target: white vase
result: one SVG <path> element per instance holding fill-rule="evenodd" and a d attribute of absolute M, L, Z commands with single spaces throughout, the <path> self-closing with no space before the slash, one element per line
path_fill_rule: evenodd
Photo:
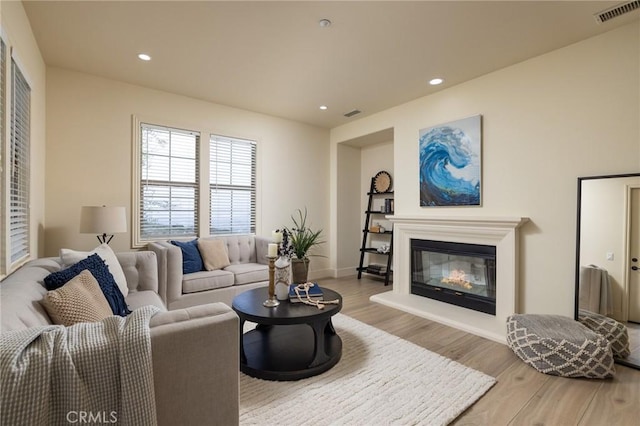
<path fill-rule="evenodd" d="M 277 300 L 283 301 L 288 299 L 289 297 L 289 285 L 286 284 L 280 281 L 281 282 L 276 283 L 275 288 L 275 293 Z"/>
<path fill-rule="evenodd" d="M 275 294 L 277 299 L 283 301 L 288 300 L 289 294 L 289 285 L 291 281 L 290 277 L 291 273 L 290 261 L 288 258 L 281 256 L 276 260 L 275 265 L 275 272 L 274 276 L 275 286 Z"/>

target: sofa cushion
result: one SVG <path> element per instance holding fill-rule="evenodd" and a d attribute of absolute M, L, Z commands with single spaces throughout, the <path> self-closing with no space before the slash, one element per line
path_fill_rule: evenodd
<path fill-rule="evenodd" d="M 150 290 L 158 293 L 158 267 L 156 255 L 153 251 L 139 251 L 137 252 L 120 252 L 116 254 L 118 260 L 126 277 L 129 292 L 136 291 Z"/>
<path fill-rule="evenodd" d="M 45 295 L 47 291 L 43 283 L 44 278 L 51 273 L 60 270 L 60 265 L 55 259 L 36 259 L 27 263 L 0 282 L 0 293 L 1 297 L 0 308 L 0 328 L 2 332 L 52 324 L 51 320 L 42 304 L 38 303 Z"/>
<path fill-rule="evenodd" d="M 162 312 L 166 311 L 166 308 L 160 297 L 156 292 L 149 290 L 142 291 L 131 291 L 126 299 L 127 304 L 132 311 L 138 308 L 145 306 L 152 305 L 158 307 Z"/>
<path fill-rule="evenodd" d="M 229 259 L 231 264 L 244 263 L 252 263 L 256 262 L 255 236 L 251 235 L 233 235 L 224 237 L 227 246 Z"/>
<path fill-rule="evenodd" d="M 69 326 L 77 323 L 86 322 L 95 322 L 100 321 L 112 315 L 112 311 L 98 283 L 89 270 L 84 270 L 60 288 L 48 292 L 41 302 L 54 323 Z"/>
<path fill-rule="evenodd" d="M 214 271 L 206 271 L 187 274 L 183 276 L 182 289 L 182 293 L 193 293 L 220 288 L 233 286 L 234 282 L 234 274 L 225 270 L 216 270 Z"/>
<path fill-rule="evenodd" d="M 266 265 L 254 263 L 243 263 L 239 264 L 232 264 L 223 270 L 233 273 L 235 277 L 234 285 L 239 285 L 269 280 L 268 266 Z"/>
<path fill-rule="evenodd" d="M 89 252 L 77 251 L 64 248 L 60 250 L 60 257 L 64 266 L 68 267 L 93 254 L 98 254 L 105 262 L 114 278 L 115 281 L 124 297 L 126 297 L 128 293 L 127 281 L 122 268 L 115 254 L 108 244 L 104 243 Z"/>
<path fill-rule="evenodd" d="M 202 271 L 204 268 L 202 260 L 200 253 L 198 249 L 198 239 L 191 240 L 193 241 L 184 242 L 172 240 L 170 243 L 180 248 L 182 252 L 183 268 L 183 274 L 187 274 Z"/>
<path fill-rule="evenodd" d="M 230 263 L 226 245 L 224 241 L 220 239 L 198 239 L 198 247 L 203 261 L 204 267 L 207 271 L 222 269 L 230 265 Z"/>
<path fill-rule="evenodd" d="M 114 279 L 103 259 L 98 254 L 94 254 L 65 269 L 51 274 L 44 278 L 45 285 L 48 290 L 54 290 L 60 287 L 82 272 L 87 268 L 96 279 L 108 302 L 114 314 L 122 316 L 126 316 L 131 312 L 127 307 L 125 300 Z"/>

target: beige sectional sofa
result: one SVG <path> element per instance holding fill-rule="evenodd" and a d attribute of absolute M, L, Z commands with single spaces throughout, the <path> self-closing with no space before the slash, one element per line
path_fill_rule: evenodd
<path fill-rule="evenodd" d="M 220 237 L 208 237 L 207 240 L 222 240 L 225 244 L 230 264 L 222 269 L 183 274 L 183 263 L 182 250 L 168 241 L 150 243 L 147 248 L 157 254 L 158 259 L 160 294 L 168 309 L 172 310 L 214 302 L 222 302 L 230 306 L 234 297 L 241 292 L 255 288 L 268 285 L 268 269 L 267 252 L 270 239 L 253 235 L 233 235 Z"/>
<path fill-rule="evenodd" d="M 117 258 L 123 269 L 129 291 L 125 301 L 131 310 L 146 305 L 154 305 L 162 309 L 150 321 L 154 389 L 158 425 L 216 424 L 231 425 L 239 424 L 239 323 L 237 315 L 226 304 L 216 303 L 168 312 L 159 295 L 157 262 L 155 252 L 141 252 L 118 253 Z M 0 283 L 0 324 L 2 332 L 52 324 L 51 320 L 39 302 L 47 292 L 43 283 L 45 276 L 62 268 L 60 258 L 42 258 L 27 263 Z"/>

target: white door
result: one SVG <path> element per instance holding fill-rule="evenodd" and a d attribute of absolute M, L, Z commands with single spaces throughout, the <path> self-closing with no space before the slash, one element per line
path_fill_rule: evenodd
<path fill-rule="evenodd" d="M 629 283 L 629 313 L 628 320 L 634 322 L 640 323 L 640 188 L 633 188 L 631 191 L 629 210 L 630 215 L 629 252 L 630 259 L 628 264 L 630 269 L 628 271 Z"/>

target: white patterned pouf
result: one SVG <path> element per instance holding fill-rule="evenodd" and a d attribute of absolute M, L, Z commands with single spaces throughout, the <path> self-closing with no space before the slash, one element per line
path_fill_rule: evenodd
<path fill-rule="evenodd" d="M 629 337 L 627 327 L 623 324 L 609 317 L 589 311 L 583 310 L 579 310 L 578 315 L 579 322 L 595 332 L 603 336 L 611 345 L 613 356 L 619 358 L 627 358 L 630 354 Z"/>
<path fill-rule="evenodd" d="M 557 315 L 514 314 L 507 318 L 507 342 L 509 346 L 520 359 L 542 373 L 567 377 L 607 378 L 612 377 L 615 372 L 613 356 L 609 342 L 603 337 L 573 319 Z"/>

